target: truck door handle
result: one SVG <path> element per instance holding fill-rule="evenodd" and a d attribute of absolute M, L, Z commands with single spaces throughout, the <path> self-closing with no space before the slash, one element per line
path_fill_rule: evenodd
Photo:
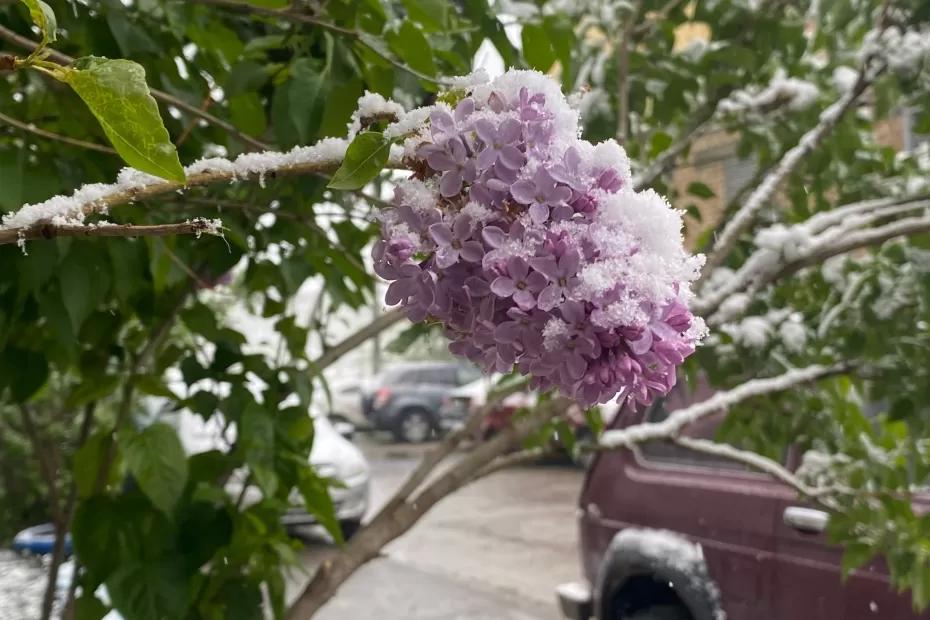
<path fill-rule="evenodd" d="M 783 514 L 785 524 L 797 530 L 807 533 L 820 533 L 824 531 L 829 520 L 829 514 L 823 511 L 806 507 L 794 506 L 787 507 Z"/>

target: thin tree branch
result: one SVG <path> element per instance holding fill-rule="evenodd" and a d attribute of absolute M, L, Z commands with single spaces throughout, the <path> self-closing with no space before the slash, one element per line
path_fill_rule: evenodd
<path fill-rule="evenodd" d="M 417 70 L 396 58 L 386 50 L 371 41 L 365 32 L 342 27 L 332 23 L 307 14 L 289 9 L 273 9 L 233 0 L 191 0 L 195 3 L 217 7 L 249 14 L 267 16 L 315 26 L 352 39 L 392 65 L 418 78 L 434 84 L 447 85 L 451 84 L 450 80 L 428 75 Z"/>
<path fill-rule="evenodd" d="M 202 160 L 186 168 L 187 179 L 185 184 L 146 175 L 130 169 L 124 170 L 117 182 L 109 185 L 93 184 L 78 189 L 69 197 L 57 196 L 36 205 L 28 205 L 13 214 L 5 215 L 0 230 L 0 243 L 15 243 L 19 238 L 32 236 L 47 223 L 53 220 L 79 224 L 88 215 L 105 212 L 114 207 L 129 203 L 147 200 L 193 187 L 249 179 L 259 180 L 286 175 L 302 175 L 330 172 L 338 168 L 345 153 L 346 140 L 327 139 L 309 147 L 297 147 L 285 154 L 271 151 L 258 154 L 243 154 L 233 161 L 221 158 Z"/>
<path fill-rule="evenodd" d="M 62 538 L 61 546 L 64 547 L 64 538 L 71 529 L 74 515 L 74 510 L 77 498 L 77 489 L 75 481 L 72 477 L 64 512 L 66 522 L 60 532 L 56 530 L 56 545 L 58 535 Z M 69 618 L 73 611 L 74 598 L 76 593 L 78 579 L 79 563 L 75 557 L 72 572 L 72 579 L 69 585 L 61 617 Z M 94 401 L 85 406 L 77 444 L 79 446 L 84 445 L 92 429 L 96 402 Z M 46 597 L 54 598 L 57 588 L 57 579 L 60 566 L 64 553 L 60 553 L 57 557 L 57 562 L 54 554 L 49 570 L 46 591 Z"/>
<path fill-rule="evenodd" d="M 19 233 L 0 229 L 0 245 L 40 239 L 52 239 L 62 237 L 161 237 L 187 234 L 202 235 L 222 235 L 219 223 L 201 218 L 194 218 L 187 222 L 157 225 L 110 224 L 72 225 L 61 225 L 47 224 L 31 227 Z"/>
<path fill-rule="evenodd" d="M 217 117 L 181 99 L 163 91 L 155 89 L 150 89 L 152 96 L 189 114 L 202 119 L 228 133 L 240 141 L 257 150 L 268 150 L 272 146 L 255 139 L 242 132 L 232 124 Z M 0 39 L 27 50 L 34 51 L 40 47 L 35 42 L 12 31 L 0 25 Z M 58 51 L 46 48 L 47 59 L 63 65 L 72 65 L 75 59 Z"/>
<path fill-rule="evenodd" d="M 629 132 L 629 58 L 632 33 L 642 5 L 642 0 L 635 0 L 626 24 L 621 33 L 621 39 L 618 43 L 618 111 L 618 126 L 616 138 L 621 145 L 626 146 Z"/>
<path fill-rule="evenodd" d="M 39 128 L 32 124 L 21 121 L 0 112 L 0 120 L 16 128 L 31 134 L 44 138 L 60 142 L 81 148 L 111 155 L 117 155 L 116 151 L 110 147 L 78 139 L 72 138 Z"/>
<path fill-rule="evenodd" d="M 658 158 L 653 162 L 640 174 L 633 179 L 634 190 L 640 191 L 653 185 L 658 178 L 672 169 L 680 156 L 688 150 L 695 140 L 710 132 L 714 127 L 712 122 L 719 99 L 706 102 L 693 113 L 690 121 L 681 131 L 675 142 L 660 154 Z"/>
<path fill-rule="evenodd" d="M 503 469 L 535 462 L 541 458 L 552 453 L 551 449 L 537 446 L 509 454 L 497 457 L 477 472 L 474 477 L 475 480 L 486 477 Z"/>
<path fill-rule="evenodd" d="M 395 309 L 382 314 L 365 326 L 327 350 L 311 363 L 310 375 L 315 376 L 320 374 L 331 365 L 345 354 L 389 327 L 405 318 L 402 309 Z"/>
<path fill-rule="evenodd" d="M 604 432 L 599 442 L 600 447 L 611 449 L 630 446 L 648 441 L 674 438 L 687 426 L 704 417 L 753 397 L 779 392 L 829 376 L 848 372 L 849 365 L 836 365 L 830 366 L 812 365 L 801 369 L 793 369 L 781 375 L 767 378 L 759 378 L 748 381 L 730 390 L 719 392 L 702 402 L 671 412 L 667 418 L 660 422 L 650 422 Z"/>
<path fill-rule="evenodd" d="M 824 494 L 833 490 L 826 488 L 817 488 L 809 486 L 776 461 L 755 452 L 739 449 L 731 445 L 720 443 L 710 440 L 681 436 L 677 436 L 672 439 L 676 444 L 693 451 L 723 458 L 740 463 L 767 474 L 795 489 L 798 493 L 814 500 L 822 501 Z"/>

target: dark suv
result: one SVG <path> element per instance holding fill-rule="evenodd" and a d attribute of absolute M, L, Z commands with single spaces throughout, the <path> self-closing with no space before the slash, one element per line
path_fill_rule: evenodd
<path fill-rule="evenodd" d="M 829 515 L 799 501 L 795 492 L 785 484 L 722 458 L 687 451 L 673 442 L 645 444 L 635 453 L 629 450 L 599 453 L 586 476 L 579 507 L 581 556 L 586 583 L 560 585 L 558 594 L 564 615 L 579 620 L 595 617 L 600 620 L 795 620 L 908 620 L 930 618 L 930 613 L 917 614 L 912 608 L 910 597 L 891 590 L 885 566 L 880 560 L 853 572 L 844 584 L 840 569 L 842 549 L 827 542 L 824 532 Z M 645 413 L 647 421 L 659 421 L 671 411 L 706 396 L 685 394 L 683 386 Z M 689 426 L 685 435 L 712 439 L 725 415 L 724 411 Z M 624 411 L 614 419 L 614 428 L 642 421 L 644 414 Z M 924 497 L 916 510 L 928 506 Z"/>
<path fill-rule="evenodd" d="M 480 376 L 480 371 L 474 367 L 455 362 L 419 362 L 396 364 L 386 369 L 373 380 L 368 389 L 362 393 L 362 410 L 375 428 L 392 432 L 397 440 L 416 443 L 428 440 L 439 427 L 438 412 L 444 398 L 455 388 L 475 380 Z"/>

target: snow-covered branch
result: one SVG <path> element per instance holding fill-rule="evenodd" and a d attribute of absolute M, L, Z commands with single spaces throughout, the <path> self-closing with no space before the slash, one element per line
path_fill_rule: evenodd
<path fill-rule="evenodd" d="M 698 420 L 735 404 L 754 397 L 788 390 L 798 385 L 811 382 L 827 376 L 844 372 L 847 367 L 837 365 L 833 366 L 814 365 L 799 369 L 794 369 L 775 377 L 750 380 L 730 390 L 721 392 L 699 403 L 671 412 L 668 417 L 660 422 L 648 422 L 620 429 L 606 431 L 601 437 L 600 446 L 604 448 L 613 448 L 628 447 L 644 442 L 677 437 L 684 428 Z"/>
<path fill-rule="evenodd" d="M 797 144 L 786 152 L 778 163 L 763 179 L 732 218 L 728 220 L 717 238 L 712 250 L 709 254 L 704 268 L 702 282 L 718 266 L 723 263 L 735 246 L 739 237 L 750 228 L 759 213 L 774 195 L 778 188 L 806 157 L 813 153 L 825 136 L 829 134 L 847 112 L 874 80 L 873 73 L 865 65 L 861 71 L 855 85 L 821 113 L 818 123 L 801 137 Z"/>
<path fill-rule="evenodd" d="M 679 436 L 672 440 L 677 444 L 689 450 L 723 458 L 746 465 L 754 469 L 771 476 L 795 489 L 798 493 L 813 499 L 820 499 L 827 493 L 833 491 L 833 487 L 823 488 L 812 487 L 796 476 L 776 461 L 755 452 L 740 449 L 728 444 L 720 443 L 711 440 Z"/>
<path fill-rule="evenodd" d="M 341 164 L 347 147 L 346 140 L 329 138 L 309 147 L 297 147 L 286 153 L 270 151 L 244 154 L 233 160 L 218 158 L 203 159 L 186 168 L 187 182 L 183 185 L 127 168 L 120 173 L 115 184 L 87 184 L 68 196 L 56 196 L 38 204 L 26 205 L 17 211 L 4 216 L 0 225 L 0 244 L 18 243 L 26 239 L 46 238 L 73 231 L 82 226 L 87 215 L 107 213 L 112 207 L 151 199 L 200 186 L 243 180 L 256 180 L 261 183 L 270 178 L 283 175 L 302 175 L 332 172 Z"/>
<path fill-rule="evenodd" d="M 777 224 L 761 231 L 756 236 L 757 249 L 734 274 L 702 294 L 691 303 L 695 312 L 704 315 L 709 324 L 718 324 L 733 319 L 731 311 L 723 312 L 724 301 L 739 293 L 751 296 L 768 284 L 837 255 L 861 248 L 880 244 L 897 237 L 918 234 L 930 230 L 930 217 L 925 213 L 930 207 L 930 200 L 900 198 L 865 201 L 844 206 L 791 226 Z M 920 215 L 898 219 L 878 226 L 871 226 L 887 218 L 916 212 Z"/>

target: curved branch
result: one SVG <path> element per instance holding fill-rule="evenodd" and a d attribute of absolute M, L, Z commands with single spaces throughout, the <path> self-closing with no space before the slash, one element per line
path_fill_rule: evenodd
<path fill-rule="evenodd" d="M 822 112 L 818 123 L 803 135 L 795 146 L 787 151 L 775 167 L 769 172 L 747 199 L 743 206 L 724 226 L 707 258 L 703 273 L 708 275 L 727 258 L 742 234 L 750 228 L 758 214 L 773 196 L 779 187 L 794 171 L 801 162 L 815 150 L 820 143 L 833 129 L 872 83 L 874 76 L 865 64 L 860 71 L 856 84 L 840 98 Z"/>
<path fill-rule="evenodd" d="M 16 128 L 40 137 L 60 142 L 74 146 L 111 155 L 117 155 L 115 149 L 107 146 L 69 137 L 36 127 L 35 125 L 21 121 L 0 112 L 0 120 Z"/>
<path fill-rule="evenodd" d="M 160 90 L 149 88 L 153 97 L 201 119 L 223 130 L 241 142 L 259 150 L 268 150 L 272 146 L 251 137 L 237 129 L 234 125 L 215 116 L 175 96 Z M 22 36 L 0 25 L 0 40 L 4 40 L 21 48 L 34 52 L 39 46 L 28 38 Z M 71 65 L 75 59 L 63 53 L 54 50 L 46 49 L 48 59 L 63 65 Z"/>

